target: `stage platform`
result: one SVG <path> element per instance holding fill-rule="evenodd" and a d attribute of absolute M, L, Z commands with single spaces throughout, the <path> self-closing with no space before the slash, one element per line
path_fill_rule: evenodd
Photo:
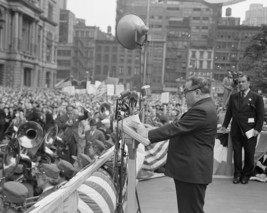
<path fill-rule="evenodd" d="M 213 183 L 209 185 L 207 189 L 204 209 L 206 213 L 267 213 L 267 204 L 266 200 L 267 194 L 267 183 L 252 181 L 245 185 L 241 184 L 232 184 L 232 178 L 226 177 L 216 177 L 213 178 Z M 177 208 L 175 190 L 173 179 L 164 176 L 157 178 L 138 182 L 137 191 L 140 203 L 142 213 L 176 213 L 178 212 Z"/>

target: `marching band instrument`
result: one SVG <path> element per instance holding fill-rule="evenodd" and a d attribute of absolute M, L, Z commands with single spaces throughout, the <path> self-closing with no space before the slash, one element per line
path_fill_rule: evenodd
<path fill-rule="evenodd" d="M 41 126 L 41 125 L 36 122 L 32 121 L 30 121 L 21 125 L 18 130 L 17 135 L 18 140 L 20 145 L 25 148 L 31 149 L 32 148 L 39 147 L 43 141 L 43 130 Z"/>
<path fill-rule="evenodd" d="M 44 141 L 47 146 L 50 147 L 52 146 L 57 138 L 58 132 L 58 127 L 59 126 L 55 125 L 51 127 L 50 127 L 44 137 Z"/>

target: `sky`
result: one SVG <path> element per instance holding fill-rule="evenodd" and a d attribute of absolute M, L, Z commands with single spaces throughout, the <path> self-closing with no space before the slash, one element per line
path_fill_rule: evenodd
<path fill-rule="evenodd" d="M 115 29 L 116 7 L 116 0 L 68 0 L 67 9 L 73 12 L 77 18 L 81 18 L 86 20 L 86 25 L 91 26 L 99 26 L 102 31 L 107 32 L 107 27 L 110 26 L 112 27 L 112 34 L 115 34 Z M 234 5 L 228 6 L 232 8 L 232 17 L 241 17 L 241 21 L 243 21 L 245 17 L 245 13 L 249 8 L 250 3 L 260 3 L 267 7 L 267 0 L 247 0 L 244 2 L 238 3 Z M 225 15 L 225 7 L 223 10 L 223 15 Z"/>

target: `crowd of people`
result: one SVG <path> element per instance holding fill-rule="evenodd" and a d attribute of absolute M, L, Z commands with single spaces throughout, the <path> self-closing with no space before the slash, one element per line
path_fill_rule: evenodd
<path fill-rule="evenodd" d="M 94 159 L 110 147 L 114 145 L 116 139 L 113 124 L 116 122 L 115 117 L 116 97 L 112 98 L 100 97 L 89 95 L 80 95 L 72 96 L 57 90 L 35 89 L 26 88 L 24 89 L 14 89 L 2 87 L 0 91 L 0 145 L 7 144 L 20 130 L 23 125 L 33 121 L 39 124 L 43 130 L 42 137 L 46 138 L 46 134 L 51 134 L 52 130 L 57 129 L 57 134 L 62 140 L 62 147 L 57 147 L 60 151 L 53 162 L 42 162 L 36 171 L 32 171 L 32 175 L 36 178 L 36 183 L 25 184 L 28 192 L 27 197 L 38 196 L 40 200 L 51 193 L 68 180 L 78 171 L 86 165 L 90 164 Z M 152 101 L 147 101 L 142 104 L 145 109 L 144 122 L 154 126 L 160 126 L 179 118 L 182 112 L 182 108 L 180 103 L 172 102 L 168 104 L 161 104 L 158 100 Z M 14 173 L 17 177 L 23 173 L 23 165 L 19 164 Z M 5 188 L 6 194 L 17 193 L 10 189 L 18 184 L 13 185 L 7 184 Z M 3 157 L 4 152 L 0 152 L 0 158 Z M 28 185 L 36 185 L 35 189 Z"/>
<path fill-rule="evenodd" d="M 175 182 L 179 212 L 202 212 L 206 188 L 212 178 L 213 147 L 217 126 L 222 126 L 224 132 L 232 119 L 231 128 L 237 128 L 230 132 L 237 134 L 231 134 L 234 148 L 234 162 L 235 170 L 233 183 L 248 183 L 249 177 L 253 174 L 254 164 L 253 159 L 256 143 L 256 138 L 262 129 L 264 113 L 264 105 L 262 96 L 249 90 L 250 80 L 247 76 L 239 75 L 237 85 L 233 85 L 230 73 L 224 83 L 226 87 L 222 103 L 215 105 L 219 101 L 214 101 L 211 95 L 211 83 L 201 78 L 193 77 L 186 81 L 182 100 L 176 101 L 172 98 L 170 102 L 162 104 L 159 100 L 143 100 L 139 107 L 140 117 L 144 123 L 157 128 L 149 131 L 144 127 L 138 129 L 138 133 L 147 138 L 153 143 L 164 140 L 170 139 L 168 158 L 166 163 L 165 174 L 173 178 Z M 115 144 L 117 140 L 114 127 L 116 120 L 116 103 L 117 97 L 110 97 L 104 96 L 98 97 L 86 94 L 82 95 L 69 95 L 61 91 L 41 89 L 23 89 L 1 88 L 0 95 L 0 144 L 6 144 L 14 134 L 14 129 L 19 130 L 25 123 L 33 121 L 39 124 L 43 130 L 43 137 L 56 127 L 57 134 L 61 140 L 62 146 L 55 162 L 43 162 L 42 166 L 32 173 L 37 177 L 37 188 L 28 193 L 32 196 L 45 197 L 60 187 L 85 165 L 93 161 L 96 157 Z M 244 105 L 241 112 L 240 91 L 246 92 L 243 97 Z M 245 166 L 242 168 L 242 147 L 245 147 Z M 256 164 L 265 173 L 266 167 L 262 161 Z M 252 136 L 248 138 L 245 133 L 253 128 Z M 194 159 L 192 153 L 203 153 Z M 245 126 L 240 126 L 240 118 Z M 196 168 L 196 162 L 202 162 Z M 232 87 L 237 87 L 234 93 Z M 191 157 L 187 158 L 184 153 Z M 180 150 L 184 150 L 183 155 Z"/>

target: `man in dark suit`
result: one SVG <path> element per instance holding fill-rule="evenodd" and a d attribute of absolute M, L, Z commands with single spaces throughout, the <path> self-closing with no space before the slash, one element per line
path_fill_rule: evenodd
<path fill-rule="evenodd" d="M 257 141 L 257 137 L 262 129 L 264 118 L 264 105 L 262 96 L 250 90 L 250 79 L 247 75 L 243 75 L 238 77 L 238 84 L 240 92 L 234 94 L 230 96 L 229 102 L 226 113 L 224 121 L 222 126 L 222 130 L 224 133 L 226 129 L 232 118 L 230 134 L 232 139 L 234 157 L 234 176 L 233 183 L 236 184 L 241 182 L 243 184 L 247 184 L 252 173 L 254 168 L 254 159 L 255 149 Z M 242 169 L 242 148 L 244 148 L 245 155 L 244 166 Z"/>
<path fill-rule="evenodd" d="M 3 139 L 4 139 L 5 133 L 6 115 L 3 108 L 4 108 L 4 104 L 0 99 L 0 144 Z"/>
<path fill-rule="evenodd" d="M 86 131 L 85 134 L 86 144 L 84 153 L 88 155 L 89 153 L 89 149 L 92 144 L 96 139 L 101 141 L 105 144 L 106 144 L 106 140 L 103 132 L 97 129 L 97 123 L 95 119 L 91 119 L 90 122 L 90 130 Z"/>
<path fill-rule="evenodd" d="M 66 155 L 67 156 L 65 160 L 69 161 L 73 164 L 75 162 L 72 156 L 77 156 L 77 144 L 79 140 L 79 136 L 78 131 L 79 122 L 88 118 L 88 112 L 85 110 L 83 115 L 79 115 L 79 114 L 75 112 L 74 106 L 70 105 L 69 104 L 66 108 L 66 113 L 61 116 L 57 118 L 56 123 L 58 126 L 59 131 L 64 131 L 63 138 L 62 138 L 65 144 L 67 145 L 68 149 Z"/>
<path fill-rule="evenodd" d="M 174 179 L 176 190 L 177 200 L 179 213 L 203 213 L 204 199 L 207 185 L 212 182 L 213 164 L 213 151 L 216 133 L 217 120 L 216 107 L 210 96 L 210 90 L 211 84 L 209 80 L 198 77 L 189 77 L 185 83 L 184 94 L 188 108 L 188 111 L 178 120 L 155 129 L 148 131 L 141 125 L 137 128 L 137 132 L 144 137 L 146 137 L 153 143 L 169 139 L 169 144 L 168 153 L 165 171 L 166 175 Z"/>

